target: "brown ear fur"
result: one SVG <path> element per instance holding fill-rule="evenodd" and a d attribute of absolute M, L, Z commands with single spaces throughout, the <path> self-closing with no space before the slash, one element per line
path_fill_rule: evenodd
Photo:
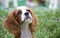
<path fill-rule="evenodd" d="M 32 32 L 36 31 L 37 29 L 37 19 L 33 11 L 32 10 L 31 8 L 30 11 L 32 15 L 32 23 L 30 24 L 30 28 Z"/>
<path fill-rule="evenodd" d="M 16 34 L 16 35 L 20 33 L 20 29 L 19 24 L 16 20 L 14 16 L 14 12 L 16 11 L 14 11 L 8 15 L 8 18 L 7 18 L 3 21 L 4 27 L 8 29 L 8 30 L 14 34 Z"/>

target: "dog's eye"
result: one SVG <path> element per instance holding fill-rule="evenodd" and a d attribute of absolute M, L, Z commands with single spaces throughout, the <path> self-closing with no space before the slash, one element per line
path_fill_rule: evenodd
<path fill-rule="evenodd" d="M 28 12 L 31 12 L 29 11 L 31 10 L 27 9 Z"/>
<path fill-rule="evenodd" d="M 18 15 L 22 14 L 21 11 L 18 11 L 17 14 Z"/>

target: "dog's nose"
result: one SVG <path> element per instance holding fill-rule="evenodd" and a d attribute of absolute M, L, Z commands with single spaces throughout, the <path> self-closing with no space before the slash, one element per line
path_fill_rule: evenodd
<path fill-rule="evenodd" d="M 27 12 L 26 11 L 25 16 L 29 16 L 29 13 Z"/>

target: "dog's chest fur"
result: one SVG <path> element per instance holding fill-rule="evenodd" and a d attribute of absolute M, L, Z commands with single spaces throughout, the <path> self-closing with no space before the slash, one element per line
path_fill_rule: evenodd
<path fill-rule="evenodd" d="M 31 32 L 29 28 L 29 25 L 28 24 L 24 24 L 22 25 L 21 26 L 21 38 L 32 38 L 32 36 Z"/>

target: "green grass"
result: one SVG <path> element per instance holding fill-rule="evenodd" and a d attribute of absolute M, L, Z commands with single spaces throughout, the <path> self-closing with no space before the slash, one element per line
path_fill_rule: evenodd
<path fill-rule="evenodd" d="M 60 38 L 60 12 L 59 14 L 60 10 L 58 10 L 54 12 L 52 11 L 44 11 L 36 12 L 36 15 L 38 12 L 39 16 L 38 14 L 37 16 L 39 20 L 39 24 L 37 32 L 35 33 L 37 38 Z"/>
<path fill-rule="evenodd" d="M 8 12 L 4 10 L 1 10 L 0 8 L 0 38 L 13 38 L 13 35 L 7 30 L 3 27 L 3 22 L 4 18 L 8 15 Z"/>
<path fill-rule="evenodd" d="M 39 11 L 35 11 L 36 14 L 39 21 L 38 28 L 36 32 L 34 32 L 35 37 L 38 38 L 60 38 L 60 10 L 54 11 L 56 12 L 50 11 L 48 11 L 44 10 L 46 11 L 41 10 Z M 3 38 L 14 38 L 14 35 L 9 32 L 9 31 L 2 27 L 4 26 L 2 24 L 4 23 L 2 22 L 5 17 L 7 17 L 8 13 L 8 11 L 4 10 L 0 10 L 0 37 Z"/>

